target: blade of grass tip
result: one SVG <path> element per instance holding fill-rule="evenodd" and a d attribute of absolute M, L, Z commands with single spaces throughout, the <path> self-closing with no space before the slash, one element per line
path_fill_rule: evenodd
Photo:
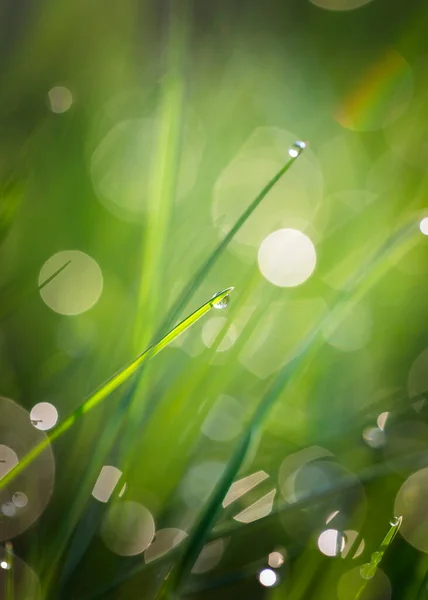
<path fill-rule="evenodd" d="M 377 272 L 378 276 L 391 267 L 391 260 L 381 262 L 383 269 L 379 269 L 379 263 L 382 259 L 391 257 L 394 252 L 401 255 L 405 243 L 407 250 L 417 230 L 413 218 L 412 221 L 397 229 L 380 247 L 374 254 L 350 279 L 352 285 L 344 292 L 339 294 L 337 299 L 332 308 L 331 314 L 321 320 L 298 346 L 294 354 L 294 358 L 281 370 L 263 398 L 250 421 L 247 429 L 243 434 L 224 472 L 202 512 L 201 516 L 187 541 L 180 559 L 160 591 L 161 597 L 167 596 L 173 591 L 178 589 L 192 567 L 221 509 L 222 503 L 227 492 L 241 468 L 252 441 L 256 439 L 271 408 L 285 387 L 300 371 L 306 360 L 315 353 L 316 343 L 319 339 L 319 335 L 326 323 L 330 325 L 338 315 L 343 319 L 343 313 L 347 308 L 345 300 L 351 300 L 357 296 L 361 297 L 375 281 L 373 276 Z"/>
<path fill-rule="evenodd" d="M 190 281 L 174 304 L 163 327 L 167 327 L 169 322 L 176 319 L 178 314 L 183 310 L 208 273 L 212 268 L 237 233 L 260 204 L 269 192 L 288 170 L 301 154 L 306 146 L 303 142 L 296 142 L 290 150 L 290 159 L 274 176 L 266 185 L 240 216 L 227 234 L 193 276 Z M 300 144 L 302 146 L 296 146 L 300 149 L 291 153 L 294 146 Z"/>
<path fill-rule="evenodd" d="M 55 440 L 72 427 L 78 418 L 90 411 L 98 405 L 133 374 L 143 363 L 157 355 L 182 333 L 195 323 L 232 292 L 234 288 L 230 287 L 218 293 L 187 317 L 156 343 L 151 346 L 130 363 L 121 369 L 94 392 L 64 421 L 60 424 L 40 443 L 20 459 L 16 466 L 7 473 L 0 481 L 0 491 L 25 469 L 37 456 Z"/>
<path fill-rule="evenodd" d="M 360 598 L 362 593 L 366 587 L 369 580 L 373 578 L 381 561 L 387 549 L 394 539 L 398 532 L 402 522 L 402 516 L 398 517 L 394 517 L 390 522 L 390 528 L 377 551 L 372 554 L 370 562 L 361 566 L 360 571 L 361 576 L 364 580 L 361 587 L 356 596 L 356 600 Z"/>

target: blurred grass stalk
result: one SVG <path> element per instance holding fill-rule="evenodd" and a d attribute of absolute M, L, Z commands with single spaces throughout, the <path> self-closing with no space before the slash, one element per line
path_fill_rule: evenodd
<path fill-rule="evenodd" d="M 163 599 L 179 594 L 184 581 L 196 560 L 220 512 L 224 498 L 239 472 L 252 445 L 260 435 L 267 416 L 286 386 L 300 374 L 303 368 L 313 359 L 322 343 L 320 333 L 326 327 L 333 330 L 339 326 L 349 311 L 389 269 L 399 257 L 403 256 L 414 246 L 416 237 L 419 233 L 415 217 L 390 235 L 373 255 L 351 276 L 344 292 L 339 293 L 330 313 L 320 321 L 298 346 L 291 361 L 284 366 L 261 401 L 236 447 L 226 468 L 199 518 L 197 524 L 187 540 L 183 551 L 165 584 L 161 587 L 159 595 Z"/>

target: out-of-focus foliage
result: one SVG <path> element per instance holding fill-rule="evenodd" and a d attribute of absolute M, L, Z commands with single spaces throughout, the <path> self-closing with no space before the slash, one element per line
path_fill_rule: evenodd
<path fill-rule="evenodd" d="M 0 9 L 0 125 L 0 479 L 37 443 L 47 444 L 44 453 L 0 492 L 0 543 L 12 542 L 0 551 L 0 597 L 20 599 L 156 598 L 171 567 L 180 563 L 186 548 L 196 548 L 199 557 L 179 578 L 181 597 L 355 600 L 361 587 L 361 566 L 377 551 L 394 515 L 404 517 L 400 530 L 359 600 L 424 600 L 427 590 L 428 417 L 427 413 L 428 365 L 426 304 L 428 263 L 426 101 L 428 97 L 426 7 L 420 2 L 337 0 L 242 2 L 150 2 L 131 0 L 110 4 L 96 0 L 92 3 L 4 2 Z M 220 290 L 232 285 L 236 288 L 227 308 L 213 310 L 143 368 L 141 375 L 122 386 L 54 443 L 46 443 L 49 429 L 61 425 L 100 384 L 145 349 L 173 314 L 175 324 Z M 234 482 L 218 507 L 214 526 L 195 542 L 194 531 L 263 399 L 276 397 L 253 436 Z M 212 264 L 206 262 L 259 192 L 291 157 L 298 139 L 310 143 Z M 204 263 L 208 265 L 177 315 L 177 302 Z M 408 223 L 413 230 L 403 242 L 397 232 Z"/>

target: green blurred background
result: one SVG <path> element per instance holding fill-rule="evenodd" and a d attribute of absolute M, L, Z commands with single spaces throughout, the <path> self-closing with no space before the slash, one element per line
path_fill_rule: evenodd
<path fill-rule="evenodd" d="M 357 598 L 354 572 L 378 547 L 397 508 L 404 510 L 402 531 L 362 599 L 424 599 L 428 524 L 423 502 L 428 495 L 428 425 L 424 395 L 428 388 L 427 300 L 428 240 L 418 228 L 426 210 L 428 51 L 426 36 L 427 7 L 420 1 L 299 0 L 254 2 L 10 2 L 1 4 L 0 169 L 0 395 L 8 399 L 0 407 L 0 445 L 29 449 L 35 442 L 28 412 L 42 402 L 55 406 L 60 423 L 97 386 L 146 347 L 168 315 L 173 303 L 249 203 L 289 158 L 288 149 L 299 138 L 310 144 L 232 241 L 179 316 L 184 317 L 224 287 L 235 286 L 228 309 L 211 312 L 146 367 L 141 378 L 123 386 L 52 445 L 55 460 L 47 453 L 21 476 L 29 502 L 20 508 L 14 483 L 1 492 L 0 536 L 37 575 L 17 574 L 15 600 L 38 598 L 154 598 L 177 553 L 167 542 L 164 557 L 149 561 L 151 517 L 157 531 L 173 528 L 189 534 L 253 412 L 300 342 L 331 309 L 352 275 L 392 233 L 410 219 L 416 226 L 411 251 L 383 259 L 383 272 L 364 297 L 351 304 L 337 330 L 323 327 L 318 349 L 282 391 L 238 477 L 263 473 L 255 487 L 223 509 L 209 545 L 180 594 L 197 598 Z M 298 229 L 314 243 L 317 267 L 301 285 L 274 285 L 260 266 L 259 247 L 269 234 L 285 228 Z M 90 495 L 103 465 L 116 467 L 123 475 L 104 503 Z M 260 585 L 259 574 L 275 550 L 285 558 L 272 588 Z M 70 259 L 70 264 L 39 293 L 37 286 Z M 287 259 L 271 250 L 275 273 Z M 124 412 L 122 402 L 132 395 L 132 408 Z"/>

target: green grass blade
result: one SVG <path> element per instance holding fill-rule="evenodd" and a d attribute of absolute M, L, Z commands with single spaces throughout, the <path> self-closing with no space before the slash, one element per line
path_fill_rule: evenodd
<path fill-rule="evenodd" d="M 232 292 L 232 287 L 218 293 L 191 314 L 157 342 L 152 345 L 129 364 L 122 368 L 88 398 L 64 421 L 49 434 L 46 439 L 21 458 L 17 465 L 6 474 L 0 481 L 0 491 L 17 476 L 51 443 L 72 427 L 79 417 L 87 413 L 98 405 L 124 382 L 146 361 L 157 355 L 175 339 L 194 324 L 217 304 Z"/>
<path fill-rule="evenodd" d="M 191 279 L 188 286 L 184 290 L 175 303 L 168 316 L 166 323 L 163 327 L 167 327 L 170 322 L 176 319 L 200 285 L 237 233 L 260 204 L 274 186 L 289 169 L 301 153 L 299 155 L 290 159 L 274 176 L 265 186 L 237 220 L 227 234 L 197 271 Z"/>
<path fill-rule="evenodd" d="M 161 592 L 161 596 L 179 588 L 193 565 L 220 512 L 223 499 L 240 470 L 251 444 L 260 433 L 266 417 L 286 385 L 301 372 L 302 368 L 315 353 L 320 332 L 328 321 L 329 326 L 339 324 L 353 303 L 364 295 L 370 288 L 391 266 L 391 257 L 401 255 L 413 247 L 417 228 L 413 220 L 401 227 L 386 240 L 368 261 L 359 268 L 350 280 L 351 284 L 344 293 L 339 294 L 330 314 L 322 319 L 298 346 L 292 359 L 280 372 L 259 405 L 249 423 L 212 495 L 208 501 L 193 532 L 189 537 L 183 553 Z"/>
<path fill-rule="evenodd" d="M 378 550 L 372 554 L 370 562 L 363 565 L 360 569 L 361 576 L 364 580 L 361 587 L 356 596 L 356 600 L 358 600 L 365 589 L 369 580 L 373 578 L 382 559 L 387 549 L 394 539 L 398 532 L 402 522 L 402 516 L 398 517 L 395 517 L 391 520 L 390 525 L 391 526 L 387 534 L 383 540 Z"/>

